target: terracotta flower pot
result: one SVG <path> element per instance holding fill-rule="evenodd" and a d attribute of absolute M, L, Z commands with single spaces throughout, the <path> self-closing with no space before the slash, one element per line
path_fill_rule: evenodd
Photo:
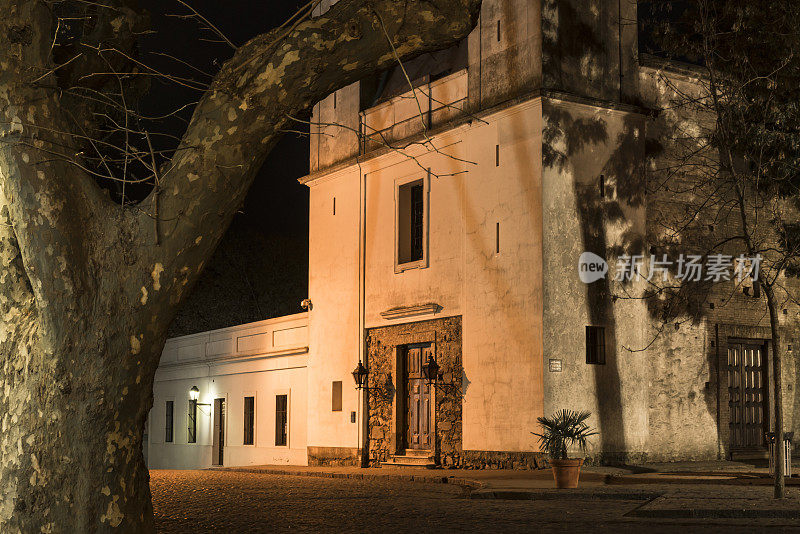
<path fill-rule="evenodd" d="M 555 482 L 557 488 L 577 488 L 579 479 L 580 469 L 584 461 L 581 457 L 577 459 L 551 459 L 550 462 L 552 469 Z"/>

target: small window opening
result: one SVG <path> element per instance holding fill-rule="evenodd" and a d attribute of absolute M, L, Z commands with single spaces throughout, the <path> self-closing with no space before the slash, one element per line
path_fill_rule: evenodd
<path fill-rule="evenodd" d="M 332 411 L 337 412 L 342 411 L 342 381 L 333 381 L 332 384 Z"/>
<path fill-rule="evenodd" d="M 197 400 L 190 400 L 189 405 L 187 441 L 189 443 L 196 443 L 197 431 Z"/>
<path fill-rule="evenodd" d="M 604 175 L 600 175 L 599 182 L 599 193 L 601 198 L 605 198 L 606 194 L 606 190 L 605 177 Z"/>
<path fill-rule="evenodd" d="M 165 410 L 165 442 L 169 443 L 173 442 L 173 428 L 174 406 L 174 401 L 166 401 Z"/>
<path fill-rule="evenodd" d="M 335 217 L 336 213 L 336 197 L 333 197 L 333 214 Z"/>
<path fill-rule="evenodd" d="M 244 397 L 244 428 L 243 445 L 254 445 L 254 419 L 255 397 L 251 396 Z"/>
<path fill-rule="evenodd" d="M 497 22 L 497 41 L 500 42 L 501 40 L 501 22 L 499 19 Z"/>
<path fill-rule="evenodd" d="M 288 441 L 288 395 L 284 394 L 276 396 L 275 438 L 275 446 L 286 446 Z"/>
<path fill-rule="evenodd" d="M 399 186 L 398 197 L 398 263 L 403 264 L 422 260 L 424 252 L 424 230 L 425 226 L 424 215 L 424 200 L 423 181 L 419 180 Z"/>
<path fill-rule="evenodd" d="M 500 224 L 498 221 L 496 224 L 496 253 L 499 254 L 500 252 Z"/>
<path fill-rule="evenodd" d="M 336 109 L 337 107 L 337 94 L 338 93 L 334 92 L 333 97 L 333 108 Z"/>
<path fill-rule="evenodd" d="M 499 167 L 500 165 L 500 146 L 498 145 L 496 145 L 496 167 Z"/>
<path fill-rule="evenodd" d="M 598 326 L 586 326 L 586 364 L 603 365 L 606 363 L 605 338 L 605 328 Z"/>

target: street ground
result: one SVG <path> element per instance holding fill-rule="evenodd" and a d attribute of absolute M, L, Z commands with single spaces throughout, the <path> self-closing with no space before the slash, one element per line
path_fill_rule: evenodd
<path fill-rule="evenodd" d="M 596 468 L 587 470 L 581 490 L 554 490 L 547 471 L 529 472 L 474 471 L 453 473 L 446 471 L 402 471 L 376 470 L 262 467 L 243 470 L 151 471 L 151 486 L 158 530 L 163 533 L 207 532 L 236 533 L 263 532 L 607 532 L 755 532 L 765 528 L 779 532 L 800 532 L 800 486 L 789 486 L 789 499 L 777 502 L 771 499 L 772 489 L 765 485 L 720 484 L 706 476 L 697 482 L 685 478 L 682 483 L 636 483 L 641 479 L 630 479 L 630 483 L 618 483 L 619 470 Z M 423 481 L 410 481 L 413 476 Z"/>

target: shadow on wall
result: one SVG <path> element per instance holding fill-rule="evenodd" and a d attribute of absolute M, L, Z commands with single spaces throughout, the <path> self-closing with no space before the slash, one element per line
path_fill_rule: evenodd
<path fill-rule="evenodd" d="M 598 400 L 598 410 L 600 449 L 604 454 L 626 451 L 622 407 L 622 396 L 618 357 L 617 329 L 608 277 L 586 285 L 590 325 L 605 327 L 606 364 L 592 366 L 595 384 L 595 394 Z M 568 167 L 569 161 L 591 146 L 606 143 L 608 139 L 607 124 L 602 118 L 575 118 L 566 110 L 548 105 L 546 112 L 546 121 L 543 134 L 543 163 L 546 168 L 554 168 L 562 172 Z M 624 213 L 618 201 L 607 201 L 599 196 L 596 180 L 575 176 L 573 181 L 584 251 L 592 252 L 606 258 L 609 245 L 606 233 L 606 221 L 624 219 Z M 606 167 L 614 167 L 607 162 Z M 636 188 L 626 187 L 631 191 Z"/>
<path fill-rule="evenodd" d="M 579 2 L 560 0 L 544 0 L 542 7 L 543 87 L 600 97 L 610 77 L 606 74 L 614 69 L 607 66 L 606 50 L 600 35 L 602 22 L 601 17 L 605 16 L 607 10 L 595 7 L 592 11 Z M 574 4 L 581 4 L 580 11 Z"/>
<path fill-rule="evenodd" d="M 607 185 L 602 195 L 597 176 L 574 176 L 573 184 L 580 223 L 583 249 L 606 258 L 612 266 L 620 255 L 648 255 L 657 251 L 647 248 L 644 234 L 648 220 L 632 220 L 648 204 L 645 176 L 645 151 L 649 150 L 644 141 L 644 122 L 639 115 L 626 115 L 616 139 L 610 139 L 606 122 L 600 118 L 573 117 L 569 111 L 550 106 L 545 111 L 546 116 L 543 145 L 543 160 L 545 167 L 578 174 L 569 168 L 572 158 L 588 156 L 596 145 L 612 143 L 615 148 L 600 168 Z M 621 353 L 627 350 L 619 341 L 619 327 L 615 318 L 615 301 L 625 296 L 624 287 L 610 281 L 610 276 L 586 286 L 590 324 L 606 327 L 606 364 L 593 366 L 602 452 L 606 460 L 624 460 L 627 452 L 623 398 L 626 394 L 622 387 L 620 373 L 622 364 Z M 656 325 L 669 325 L 677 318 L 697 321 L 706 312 L 696 301 L 704 299 L 709 289 L 707 283 L 677 285 L 667 299 L 658 291 L 648 288 L 642 296 L 650 320 Z M 713 417 L 716 413 L 716 399 L 706 394 L 705 407 Z M 610 237 L 608 231 L 610 227 L 627 228 L 615 239 Z M 669 257 L 678 252 L 658 249 L 657 253 L 667 252 Z M 707 369 L 713 376 L 716 363 Z M 669 355 L 669 351 L 653 357 Z"/>

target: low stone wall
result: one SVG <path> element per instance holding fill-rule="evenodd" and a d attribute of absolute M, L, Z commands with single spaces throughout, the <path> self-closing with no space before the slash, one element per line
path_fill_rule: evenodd
<path fill-rule="evenodd" d="M 359 449 L 355 448 L 337 447 L 308 447 L 308 466 L 323 466 L 330 467 L 353 466 L 360 466 Z"/>
<path fill-rule="evenodd" d="M 516 452 L 494 451 L 462 451 L 462 455 L 457 460 L 461 460 L 460 464 L 451 465 L 457 467 L 471 469 L 499 469 L 532 470 L 545 468 L 548 465 L 544 454 L 537 452 Z M 443 463 L 446 468 L 451 466 Z"/>

